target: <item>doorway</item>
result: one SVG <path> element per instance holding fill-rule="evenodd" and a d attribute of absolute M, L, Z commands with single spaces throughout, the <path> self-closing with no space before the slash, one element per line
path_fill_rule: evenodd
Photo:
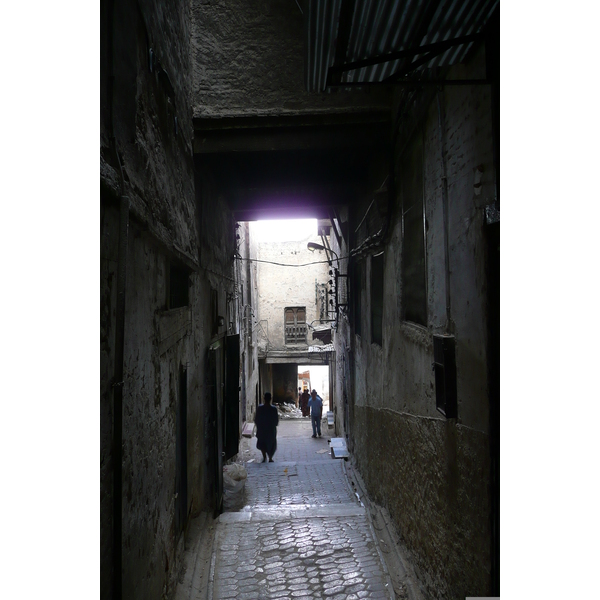
<path fill-rule="evenodd" d="M 328 411 L 332 410 L 330 383 L 330 370 L 328 365 L 308 365 L 304 364 L 297 367 L 298 377 L 298 383 L 297 388 L 307 389 L 309 393 L 314 389 L 316 390 L 318 395 L 323 399 L 323 409 L 324 413 Z"/>

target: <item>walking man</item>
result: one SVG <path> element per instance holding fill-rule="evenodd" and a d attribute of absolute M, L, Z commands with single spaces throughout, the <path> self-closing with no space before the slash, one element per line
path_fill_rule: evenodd
<path fill-rule="evenodd" d="M 313 433 L 312 437 L 316 438 L 318 433 L 318 437 L 321 437 L 321 419 L 322 415 L 323 401 L 321 397 L 317 395 L 316 389 L 313 389 L 311 393 L 311 397 L 308 402 L 308 406 L 311 411 L 311 417 Z"/>
<path fill-rule="evenodd" d="M 255 422 L 257 429 L 256 438 L 257 436 L 257 449 L 261 450 L 263 457 L 263 462 L 267 462 L 267 454 L 269 462 L 273 462 L 273 456 L 277 448 L 277 439 L 278 411 L 271 403 L 271 393 L 267 392 L 264 395 L 264 404 L 258 405 L 255 417 Z"/>

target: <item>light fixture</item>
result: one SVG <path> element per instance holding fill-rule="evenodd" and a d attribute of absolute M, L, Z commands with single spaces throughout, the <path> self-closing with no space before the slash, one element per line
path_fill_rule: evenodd
<path fill-rule="evenodd" d="M 307 242 L 307 249 L 312 252 L 315 250 L 325 250 L 327 254 L 329 251 L 333 256 L 334 254 L 339 267 L 339 258 L 336 252 L 331 249 L 324 246 L 320 244 L 313 242 Z M 332 265 L 332 259 L 328 254 L 328 262 L 331 267 Z M 330 275 L 332 274 L 330 270 Z"/>

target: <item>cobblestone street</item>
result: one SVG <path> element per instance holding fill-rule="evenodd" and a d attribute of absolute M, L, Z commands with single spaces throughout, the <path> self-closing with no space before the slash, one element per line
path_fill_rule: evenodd
<path fill-rule="evenodd" d="M 278 447 L 273 463 L 262 463 L 261 453 L 256 448 L 256 438 L 242 438 L 239 457 L 245 462 L 247 474 L 244 508 L 236 512 L 225 512 L 215 521 L 211 556 L 206 553 L 206 543 L 198 542 L 187 551 L 189 564 L 177 591 L 177 600 L 222 599 L 330 598 L 334 600 L 419 598 L 406 587 L 406 574 L 401 565 L 383 558 L 391 549 L 374 529 L 378 529 L 349 476 L 349 463 L 331 458 L 325 427 L 323 437 L 313 439 L 309 419 L 281 420 L 278 430 Z"/>
<path fill-rule="evenodd" d="M 347 599 L 370 598 L 392 598 L 391 585 L 377 548 L 364 506 L 360 505 L 345 475 L 343 461 L 331 459 L 327 437 L 313 438 L 309 419 L 280 421 L 277 450 L 274 463 L 261 463 L 261 454 L 255 448 L 255 438 L 244 440 L 245 455 L 252 454 L 255 460 L 247 464 L 246 505 L 241 512 L 221 514 L 216 533 L 213 594 L 214 599 L 321 598 Z"/>

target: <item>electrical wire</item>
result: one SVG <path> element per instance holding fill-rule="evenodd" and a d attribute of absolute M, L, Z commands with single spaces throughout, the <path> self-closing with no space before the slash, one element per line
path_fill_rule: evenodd
<path fill-rule="evenodd" d="M 245 258 L 240 256 L 233 257 L 238 260 L 242 260 L 246 261 L 263 263 L 276 265 L 280 266 L 291 267 L 301 267 L 308 266 L 316 264 L 322 264 L 326 263 L 329 264 L 333 261 L 323 260 L 325 261 L 317 261 L 308 263 L 300 264 L 288 264 L 256 259 Z M 340 257 L 338 260 L 348 259 L 348 257 Z"/>

